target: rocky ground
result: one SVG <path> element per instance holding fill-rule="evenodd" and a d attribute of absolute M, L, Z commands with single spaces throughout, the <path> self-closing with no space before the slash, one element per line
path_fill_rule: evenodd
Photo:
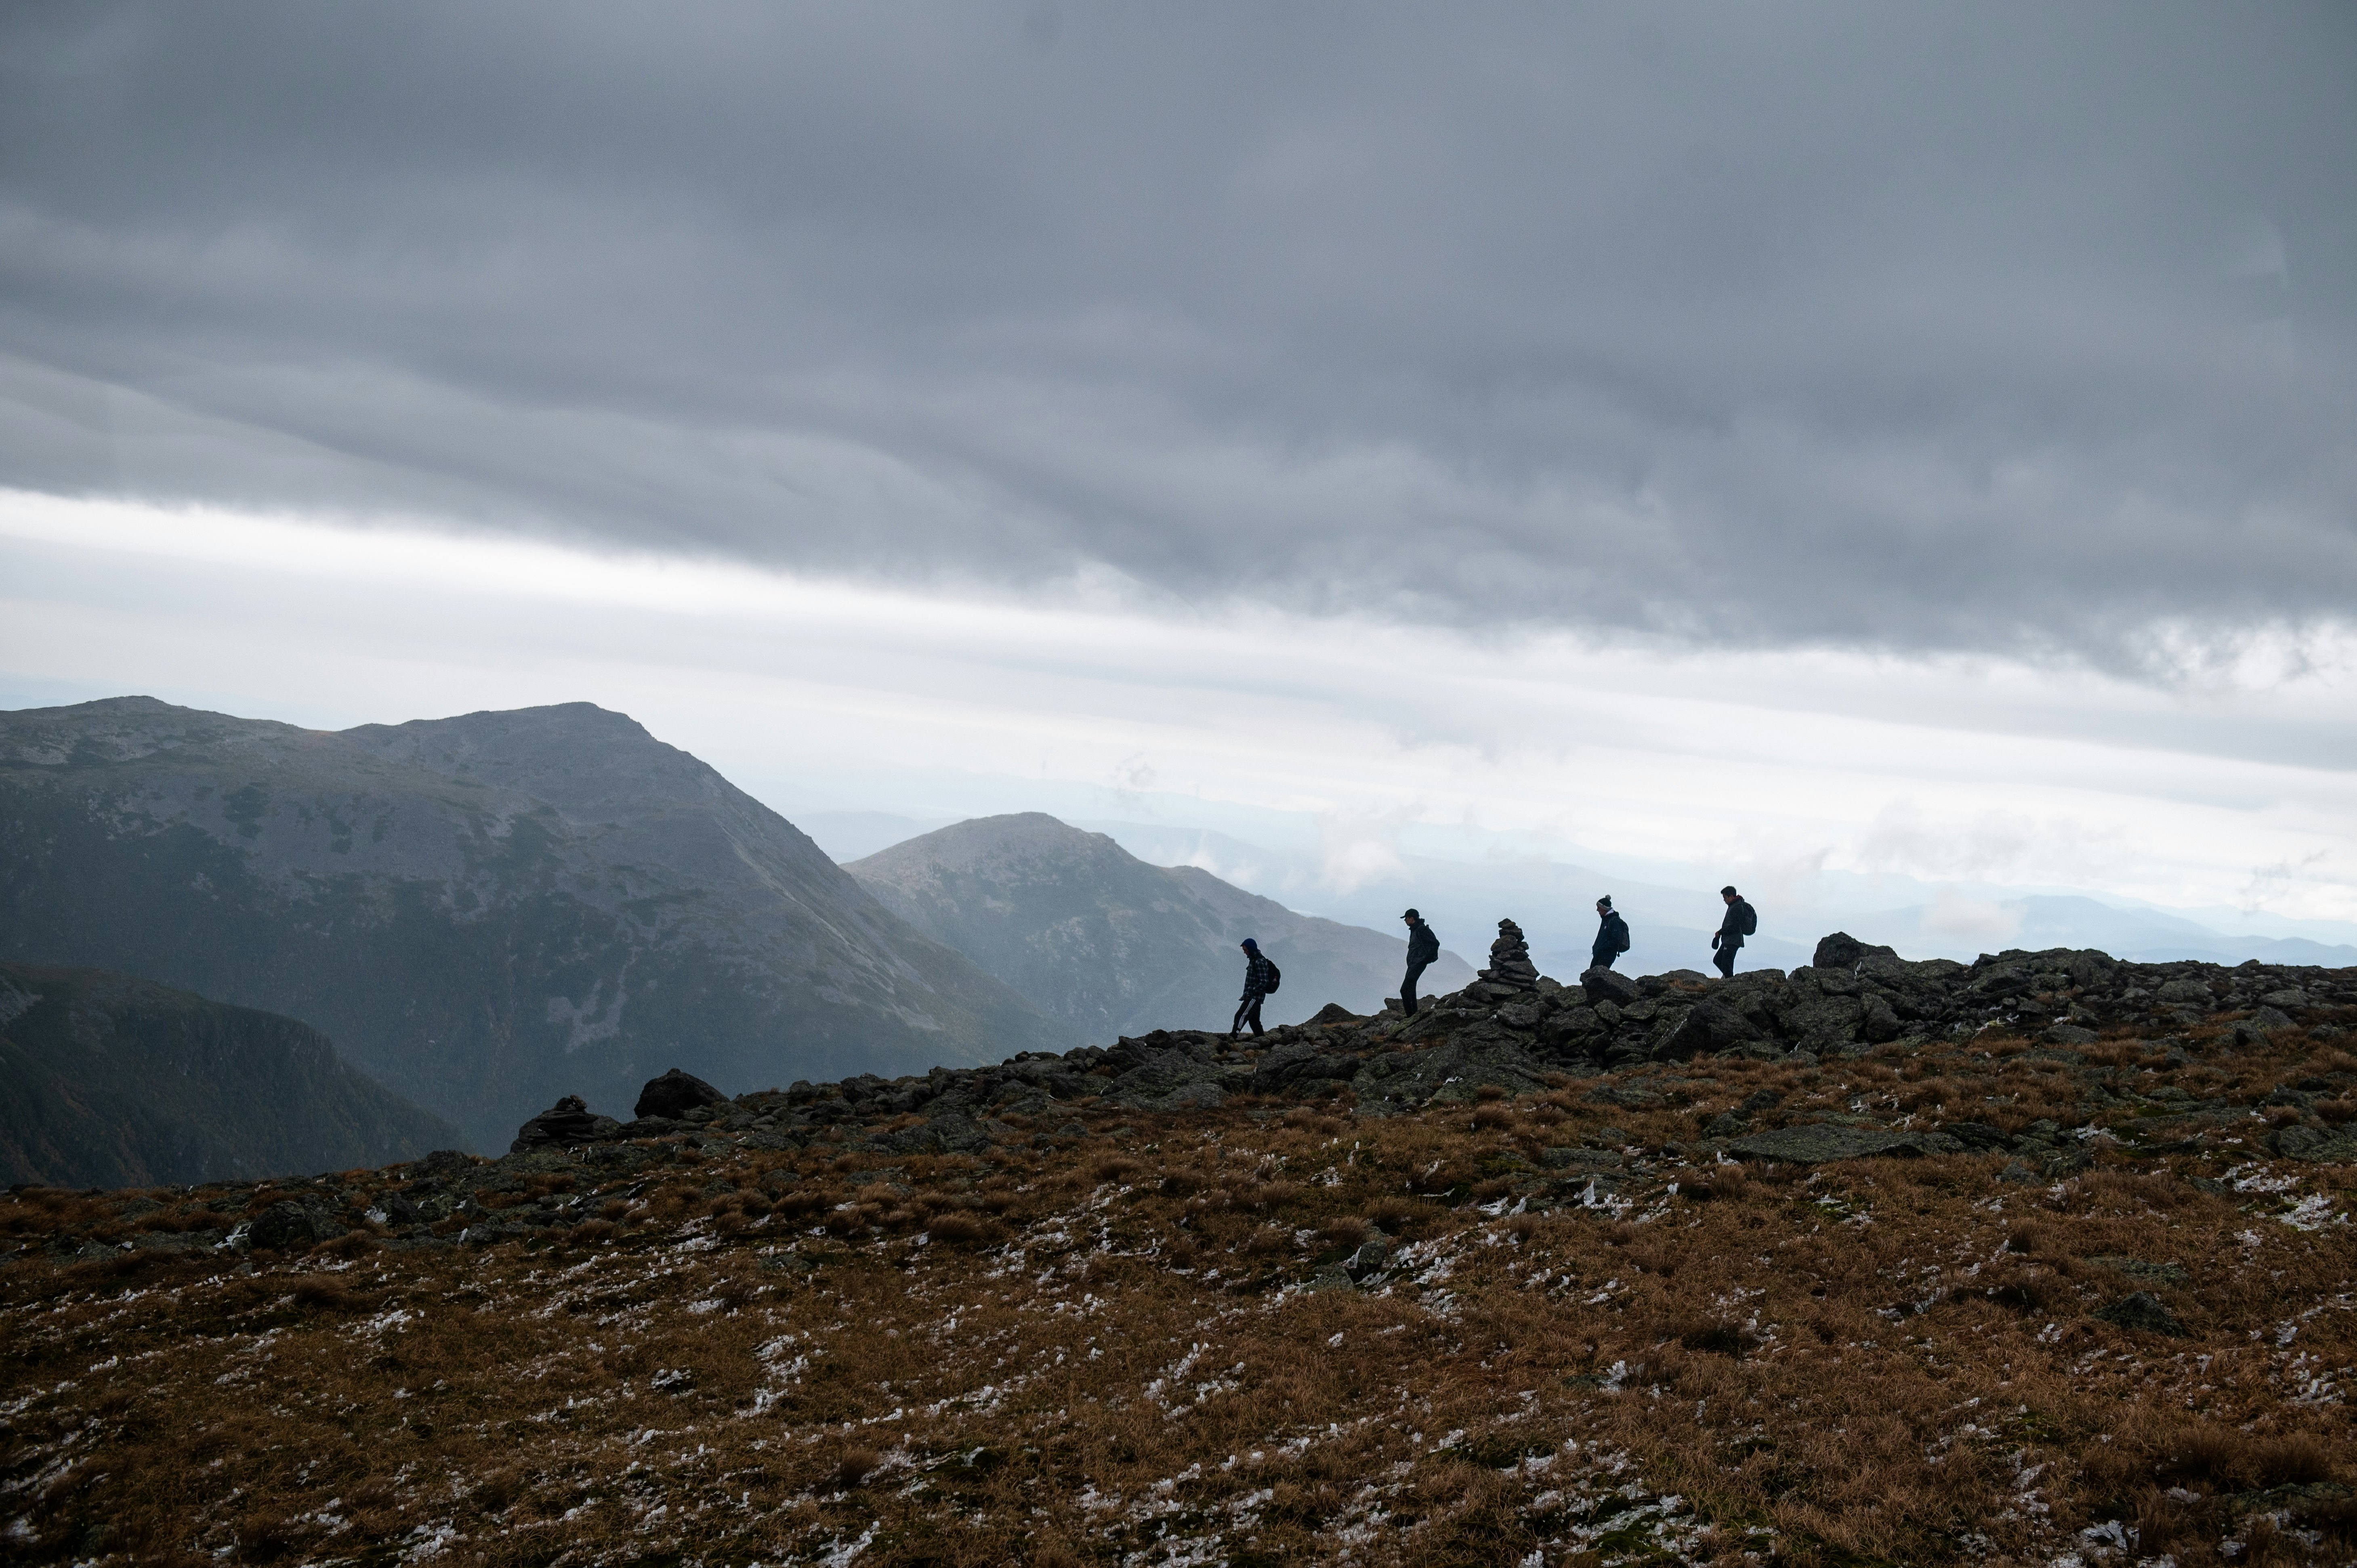
<path fill-rule="evenodd" d="M 1538 977 L 1509 924 L 1480 982 L 1411 1017 L 1337 1015 L 1249 1041 L 1174 1032 L 980 1069 L 720 1098 L 686 1079 L 656 1080 L 628 1123 L 570 1101 L 527 1123 L 513 1152 L 298 1180 L 99 1193 L 16 1188 L 0 1203 L 0 1535 L 22 1562 L 949 1563 L 2273 1563 L 2357 1561 L 2347 1389 L 2357 1356 L 2357 1265 L 2346 1217 L 2357 1150 L 2357 972 L 2130 965 L 2077 951 L 1913 965 L 1836 936 L 1793 974 Z"/>

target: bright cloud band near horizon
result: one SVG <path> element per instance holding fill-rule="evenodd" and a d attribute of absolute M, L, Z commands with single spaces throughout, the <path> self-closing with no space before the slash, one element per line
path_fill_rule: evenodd
<path fill-rule="evenodd" d="M 1124 798 L 1320 815 L 1348 850 L 1351 822 L 1467 824 L 1624 859 L 1746 867 L 1774 880 L 1838 870 L 1991 886 L 2074 888 L 2174 907 L 2237 907 L 2304 920 L 2357 922 L 2357 649 L 2348 639 L 2257 639 L 2201 682 L 2162 688 L 2072 665 L 1816 650 L 1737 653 L 1555 634 L 1487 638 L 1364 618 L 1302 616 L 1242 599 L 1217 609 L 1146 603 L 1112 582 L 1073 585 L 1054 599 L 923 594 L 758 569 L 522 540 L 0 492 L 0 567 L 6 582 L 0 681 L 19 705 L 129 693 L 326 727 L 581 699 L 626 712 L 789 811 L 815 803 L 961 815 Z"/>

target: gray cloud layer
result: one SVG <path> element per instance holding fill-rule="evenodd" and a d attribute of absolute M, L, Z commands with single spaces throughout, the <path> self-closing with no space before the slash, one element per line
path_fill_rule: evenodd
<path fill-rule="evenodd" d="M 2136 654 L 2156 621 L 2216 630 L 2345 615 L 2357 597 L 2356 12 L 2345 6 L 1845 7 L 1023 6 L 12 5 L 0 28 L 0 482 L 67 491 L 436 516 L 857 572 L 1022 583 L 1102 563 L 1178 596 L 1260 595 L 1305 607 L 1634 628 L 1725 640 Z"/>

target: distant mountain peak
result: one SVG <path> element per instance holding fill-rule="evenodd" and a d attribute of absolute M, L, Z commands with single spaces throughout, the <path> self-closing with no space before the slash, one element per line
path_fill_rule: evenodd
<path fill-rule="evenodd" d="M 1095 1036 L 1169 1026 L 1225 1026 L 1234 1007 L 1243 969 L 1237 943 L 1253 936 L 1285 970 L 1285 987 L 1264 1013 L 1269 1024 L 1310 1015 L 1329 1001 L 1368 1012 L 1398 989 L 1405 965 L 1405 939 L 1295 913 L 1195 867 L 1159 867 L 1139 860 L 1105 834 L 1075 827 L 1043 812 L 1027 812 L 969 820 L 898 843 L 845 865 L 891 910 L 934 939 L 957 949 L 1047 1012 Z M 1427 991 L 1451 988 L 1471 978 L 1471 968 L 1450 957 L 1432 971 Z"/>

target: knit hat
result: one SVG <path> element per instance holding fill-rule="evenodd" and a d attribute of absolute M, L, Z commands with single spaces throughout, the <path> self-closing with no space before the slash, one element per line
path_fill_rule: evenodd
<path fill-rule="evenodd" d="M 1598 907 L 1607 910 L 1611 909 L 1613 902 L 1611 896 L 1608 894 L 1599 897 L 1598 903 Z"/>
<path fill-rule="evenodd" d="M 1254 939 L 1247 938 L 1243 940 L 1241 947 L 1257 952 L 1258 945 Z"/>

